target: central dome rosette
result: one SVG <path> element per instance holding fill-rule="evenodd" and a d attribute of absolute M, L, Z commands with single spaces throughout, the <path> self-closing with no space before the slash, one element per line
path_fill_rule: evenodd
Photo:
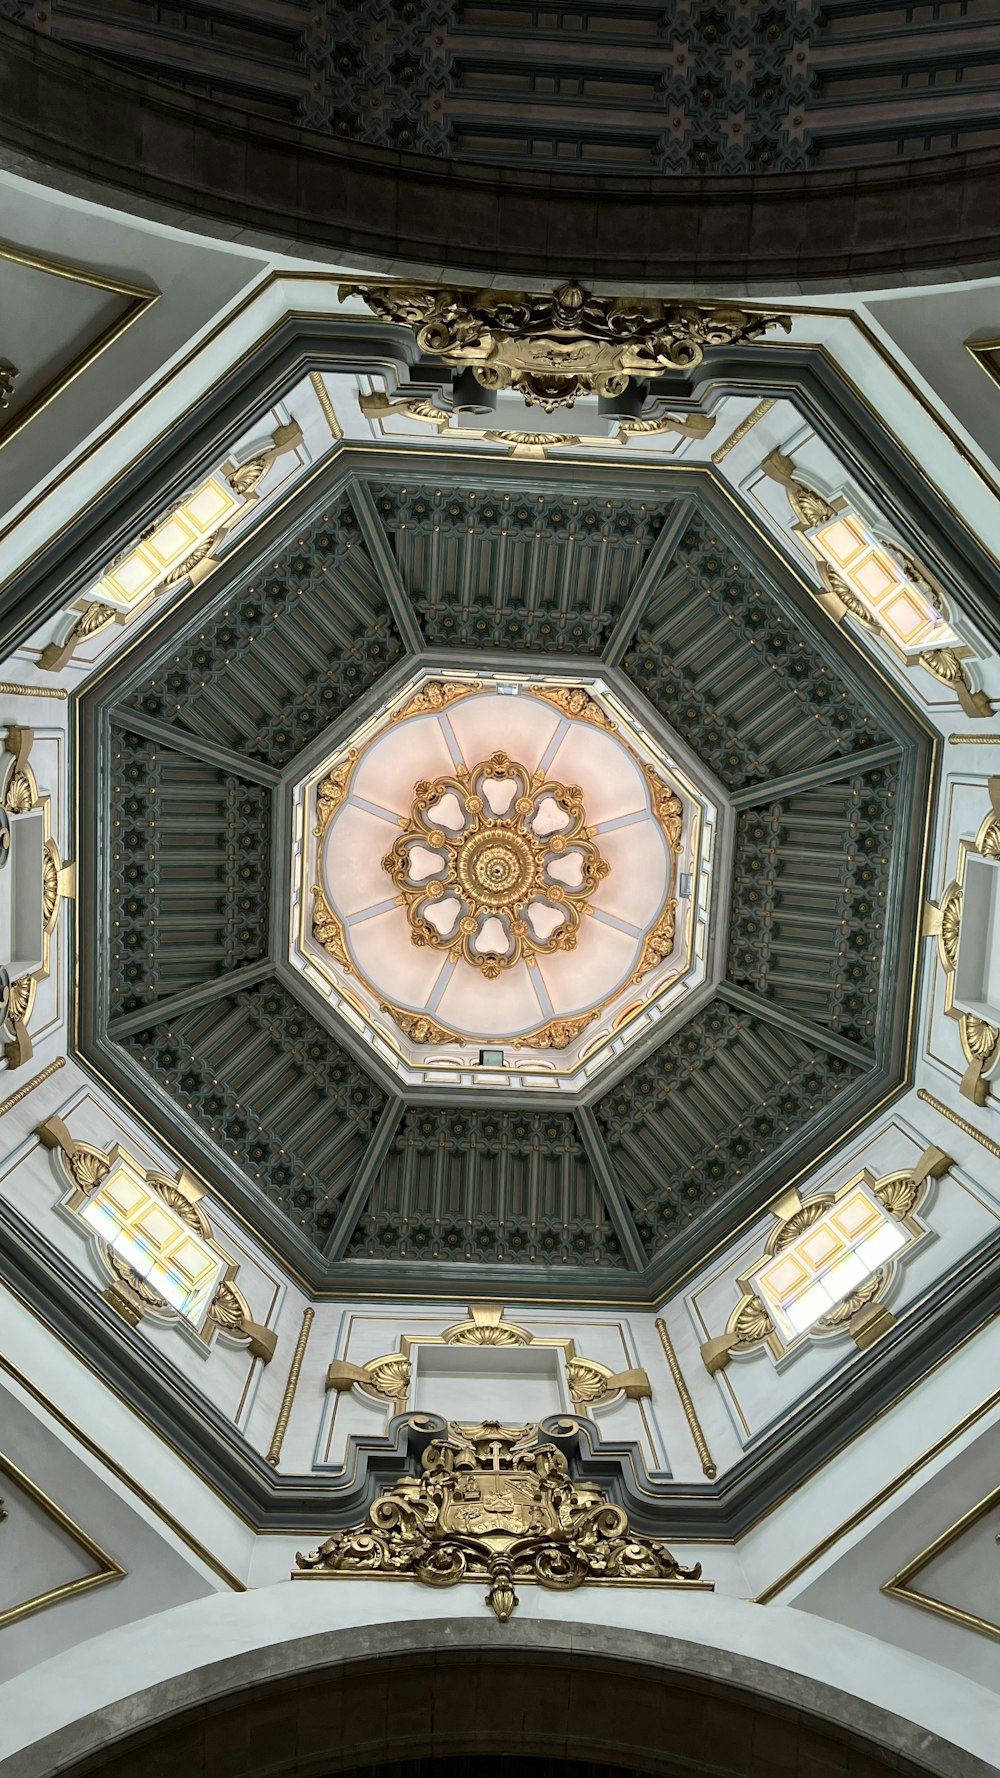
<path fill-rule="evenodd" d="M 704 976 L 714 807 L 675 762 L 666 757 L 603 681 L 561 683 L 536 675 L 508 673 L 473 677 L 421 677 L 341 748 L 297 793 L 302 845 L 295 850 L 292 961 L 356 1031 L 361 1020 L 371 1044 L 407 1080 L 475 1085 L 497 1077 L 577 1089 Z"/>
<path fill-rule="evenodd" d="M 588 899 L 609 870 L 587 827 L 581 787 L 560 784 L 541 770 L 532 772 L 500 750 L 477 766 L 416 785 L 408 827 L 382 863 L 404 898 L 414 945 L 445 949 L 454 962 L 464 959 L 489 980 L 521 961 L 530 962 L 539 954 L 573 949 Z M 675 797 L 679 837 L 681 804 Z"/>

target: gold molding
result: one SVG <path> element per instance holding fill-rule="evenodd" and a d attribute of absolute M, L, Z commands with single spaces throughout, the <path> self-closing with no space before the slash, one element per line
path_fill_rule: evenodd
<path fill-rule="evenodd" d="M 935 937 L 941 967 L 945 974 L 945 1015 L 958 1023 L 960 1038 L 967 1065 L 959 1087 L 960 1094 L 978 1106 L 983 1106 L 990 1095 L 990 1085 L 986 1076 L 1000 1061 L 1000 1028 L 954 1006 L 954 994 L 963 906 L 966 865 L 970 854 L 1000 860 L 1000 776 L 991 776 L 988 781 L 990 808 L 980 825 L 974 841 L 960 839 L 955 877 L 946 887 L 939 902 L 929 901 L 925 904 L 923 937 Z"/>
<path fill-rule="evenodd" d="M 547 413 L 573 405 L 578 397 L 595 394 L 606 398 L 622 394 L 633 377 L 655 375 L 666 369 L 692 370 L 702 362 L 706 347 L 756 341 L 772 326 L 791 330 L 790 316 L 774 311 L 744 309 L 732 304 L 597 296 L 571 279 L 552 293 L 465 288 L 379 281 L 341 283 L 337 299 L 360 298 L 379 318 L 407 326 L 414 332 L 418 349 L 455 366 L 471 366 L 476 380 L 488 390 L 514 389 L 530 405 L 538 405 Z"/>
<path fill-rule="evenodd" d="M 59 1056 L 38 1074 L 0 1102 L 0 1117 L 4 1116 L 33 1091 L 66 1065 L 66 1057 Z"/>
<path fill-rule="evenodd" d="M 168 1530 L 229 1587 L 236 1592 L 247 1591 L 246 1584 L 221 1563 L 136 1477 L 64 1412 L 53 1399 L 42 1391 L 35 1380 L 21 1369 L 0 1350 L 0 1369 L 87 1453 L 166 1526 Z M 117 1400 L 121 1402 L 152 1431 L 158 1432 L 139 1404 L 123 1395 L 109 1383 L 108 1378 L 70 1347 L 17 1290 L 7 1286 L 15 1299 L 57 1342 Z M 204 1477 L 179 1449 L 174 1454 L 200 1485 L 208 1488 L 244 1526 L 253 1529 L 252 1523 L 235 1503 Z"/>
<path fill-rule="evenodd" d="M 301 1325 L 266 1460 L 271 1467 L 277 1468 L 298 1385 L 303 1362 L 316 1311 L 308 1306 L 303 1312 Z"/>
<path fill-rule="evenodd" d="M 65 688 L 57 687 L 33 686 L 23 685 L 10 682 L 0 682 L 0 694 L 4 695 L 21 696 L 66 701 L 68 697 L 68 692 Z"/>
<path fill-rule="evenodd" d="M 717 1467 L 712 1457 L 685 1378 L 682 1371 L 665 1322 L 661 1317 L 655 1319 L 655 1325 L 673 1381 L 675 1385 L 705 1476 L 712 1481 L 717 1476 Z"/>
<path fill-rule="evenodd" d="M 12 1607 L 0 1610 L 0 1629 L 48 1607 L 91 1590 L 105 1583 L 126 1577 L 127 1570 L 86 1532 L 7 1456 L 0 1450 L 0 1472 L 41 1509 L 45 1515 L 97 1564 L 97 1572 L 49 1589 Z"/>
<path fill-rule="evenodd" d="M 90 272 L 57 259 L 31 253 L 7 243 L 0 243 L 0 260 L 61 278 L 129 300 L 129 306 L 110 324 L 18 414 L 0 428 L 0 450 L 92 364 L 160 298 L 160 291 Z"/>
<path fill-rule="evenodd" d="M 965 734 L 951 733 L 947 738 L 950 745 L 1000 745 L 1000 733 L 992 734 Z"/>
<path fill-rule="evenodd" d="M 323 376 L 319 371 L 312 371 L 309 377 L 309 381 L 316 395 L 331 435 L 335 442 L 339 442 L 344 436 L 331 398 Z"/>
<path fill-rule="evenodd" d="M 563 1350 L 569 1394 L 575 1410 L 586 1416 L 589 1408 L 607 1404 L 619 1393 L 632 1400 L 648 1399 L 652 1393 L 647 1373 L 638 1367 L 615 1373 L 598 1361 L 577 1355 L 574 1340 L 563 1336 L 535 1337 L 529 1330 L 505 1320 L 504 1304 L 482 1302 L 469 1305 L 467 1321 L 452 1324 L 437 1335 L 401 1335 L 398 1350 L 358 1365 L 346 1360 L 333 1360 L 327 1370 L 326 1389 L 346 1392 L 356 1386 L 374 1399 L 390 1402 L 396 1414 L 406 1411 L 412 1375 L 409 1355 L 417 1346 L 468 1345 L 479 1347 L 537 1347 Z"/>
<path fill-rule="evenodd" d="M 774 398 L 766 398 L 761 400 L 745 418 L 737 424 L 733 431 L 712 454 L 711 461 L 718 467 L 730 453 L 777 404 Z"/>
<path fill-rule="evenodd" d="M 978 1130 L 969 1122 L 924 1088 L 918 1088 L 917 1098 L 930 1105 L 958 1128 L 1000 1160 L 1000 1144 Z"/>
<path fill-rule="evenodd" d="M 971 338 L 965 342 L 965 348 L 975 363 L 995 386 L 1000 387 L 1000 366 L 993 360 L 993 354 L 1000 354 L 1000 338 L 988 337 L 984 338 Z"/>
<path fill-rule="evenodd" d="M 884 1504 L 922 1468 L 949 1447 L 985 1414 L 1000 1403 L 1000 1389 L 993 1392 L 906 1466 L 874 1495 L 866 1501 L 764 1589 L 754 1602 L 761 1605 L 769 1603 L 838 1542 L 840 1538 L 847 1535 Z M 782 1496 L 748 1527 L 747 1535 L 779 1506 L 788 1495 Z M 904 1395 L 921 1386 L 926 1381 L 929 1371 L 909 1385 Z M 933 1371 L 953 1357 L 955 1353 L 948 1353 L 931 1367 Z M 877 1418 L 892 1410 L 899 1403 L 891 1403 Z M 975 1336 L 981 1328 L 966 1336 L 966 1340 Z"/>
<path fill-rule="evenodd" d="M 935 1558 L 946 1550 L 977 1522 L 1000 1503 L 999 1485 L 958 1519 L 883 1584 L 881 1593 L 941 1616 L 952 1622 L 1000 1641 L 1000 1623 L 985 1619 L 922 1593 L 911 1586 L 911 1581 Z"/>
<path fill-rule="evenodd" d="M 10 399 L 14 392 L 14 384 L 19 373 L 18 367 L 14 366 L 9 360 L 0 359 L 0 411 L 8 407 Z"/>
<path fill-rule="evenodd" d="M 638 1533 L 601 1487 L 571 1478 L 566 1458 L 554 1444 L 537 1443 L 538 1425 L 506 1426 L 489 1419 L 478 1425 L 450 1424 L 448 1435 L 431 1438 L 422 1455 L 419 1476 L 404 1476 L 383 1491 L 359 1526 L 332 1534 L 315 1551 L 297 1554 L 292 1579 L 322 1580 L 383 1575 L 445 1588 L 465 1580 L 490 1582 L 485 1600 L 500 1622 L 506 1622 L 519 1602 L 513 1587 L 517 1581 L 566 1592 L 589 1582 L 713 1590 L 702 1578 L 701 1563 L 685 1569 L 661 1541 Z"/>

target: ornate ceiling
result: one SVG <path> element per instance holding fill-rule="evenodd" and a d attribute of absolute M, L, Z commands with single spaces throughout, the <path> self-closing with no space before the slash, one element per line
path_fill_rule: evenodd
<path fill-rule="evenodd" d="M 787 9 L 762 0 L 666 6 L 626 0 L 570 9 L 529 0 L 435 0 L 330 0 L 309 9 L 278 0 L 234 21 L 230 7 L 210 1 L 191 15 L 172 11 L 135 20 L 127 7 L 55 0 L 46 12 L 33 12 L 28 0 L 2 0 L 0 15 L 204 97 L 250 106 L 256 114 L 345 140 L 402 152 L 640 175 L 654 173 L 774 173 L 947 151 L 996 139 L 995 6 L 918 17 L 903 4 L 825 7 L 809 0 Z"/>
<path fill-rule="evenodd" d="M 117 652 L 81 697 L 79 782 L 92 788 L 94 825 L 81 834 L 80 1052 L 319 1288 L 413 1274 L 480 1289 L 500 1262 L 507 1277 L 543 1264 L 559 1289 L 613 1298 L 648 1289 L 767 1198 L 892 1089 L 905 1073 L 930 746 L 923 724 L 707 474 L 636 470 L 628 492 L 594 464 L 428 456 L 412 449 L 371 473 L 342 448 L 291 517 L 278 512 L 252 540 Z"/>

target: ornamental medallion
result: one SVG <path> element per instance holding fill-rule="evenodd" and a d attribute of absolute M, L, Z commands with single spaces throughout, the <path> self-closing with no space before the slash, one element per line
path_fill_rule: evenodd
<path fill-rule="evenodd" d="M 486 979 L 538 954 L 573 949 L 586 902 L 609 870 L 587 827 L 581 788 L 551 780 L 542 769 L 532 773 L 501 751 L 476 766 L 415 785 L 409 821 L 382 864 L 404 898 L 413 945 L 439 948 L 475 966 Z"/>

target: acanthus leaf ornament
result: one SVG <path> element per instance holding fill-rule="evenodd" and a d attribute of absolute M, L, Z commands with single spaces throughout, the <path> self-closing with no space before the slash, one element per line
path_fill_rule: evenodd
<path fill-rule="evenodd" d="M 471 1579 L 489 1582 L 485 1600 L 500 1622 L 506 1622 L 519 1602 L 515 1585 L 532 1582 L 554 1590 L 572 1590 L 588 1582 L 710 1588 L 701 1578 L 701 1564 L 684 1568 L 660 1540 L 634 1532 L 624 1510 L 612 1504 L 600 1487 L 572 1479 L 566 1458 L 555 1444 L 539 1442 L 535 1426 L 511 1427 L 489 1420 L 475 1426 L 452 1424 L 448 1436 L 434 1436 L 423 1451 L 419 1476 L 405 1475 L 375 1501 L 362 1525 L 334 1533 L 315 1550 L 297 1555 L 293 1579 L 323 1579 L 378 1574 L 416 1580 L 440 1588 Z"/>
<path fill-rule="evenodd" d="M 631 378 L 656 376 L 670 370 L 688 371 L 700 364 L 708 347 L 749 342 L 777 326 L 790 331 L 790 316 L 774 311 L 749 311 L 730 304 L 682 303 L 624 297 L 597 296 L 572 279 L 551 293 L 350 282 L 339 287 L 340 300 L 359 296 L 377 316 L 412 327 L 420 350 L 455 365 L 470 366 L 483 388 L 512 390 L 549 413 L 586 395 L 613 397 L 624 392 Z"/>

